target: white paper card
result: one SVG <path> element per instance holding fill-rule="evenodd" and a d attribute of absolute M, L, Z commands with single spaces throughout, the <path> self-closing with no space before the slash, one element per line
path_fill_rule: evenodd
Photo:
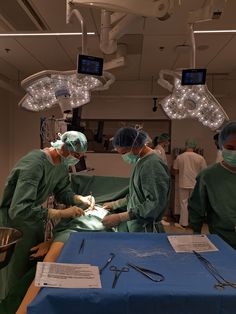
<path fill-rule="evenodd" d="M 99 270 L 97 266 L 92 266 L 88 264 L 78 264 L 56 263 L 42 262 L 38 262 L 37 265 L 35 281 L 35 286 L 42 287 L 47 287 L 70 288 L 101 288 L 101 284 Z"/>
<path fill-rule="evenodd" d="M 193 250 L 197 252 L 203 252 L 218 251 L 217 247 L 210 241 L 206 235 L 177 235 L 173 236 L 168 236 L 168 239 L 173 248 L 177 253 L 186 252 L 192 252 Z"/>

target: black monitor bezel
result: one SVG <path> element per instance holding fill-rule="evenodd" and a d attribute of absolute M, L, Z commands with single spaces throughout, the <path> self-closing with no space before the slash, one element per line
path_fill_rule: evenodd
<path fill-rule="evenodd" d="M 206 81 L 206 74 L 207 70 L 205 69 L 184 69 L 183 71 L 182 69 L 181 85 L 186 86 L 191 85 L 189 86 L 194 85 L 205 85 Z M 186 83 L 186 81 L 184 80 L 186 73 L 203 73 L 202 81 L 200 82 L 194 82 L 190 84 L 191 83 Z"/>
<path fill-rule="evenodd" d="M 80 74 L 85 74 L 89 75 L 102 76 L 103 74 L 103 58 L 92 56 L 80 54 L 78 55 L 77 68 L 77 72 Z M 85 71 L 81 70 L 81 64 L 83 60 L 88 60 L 95 61 L 99 62 L 99 72 Z"/>

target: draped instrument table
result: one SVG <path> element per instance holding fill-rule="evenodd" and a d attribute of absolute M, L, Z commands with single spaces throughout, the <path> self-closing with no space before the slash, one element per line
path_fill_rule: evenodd
<path fill-rule="evenodd" d="M 168 240 L 166 234 L 136 233 L 120 233 L 92 232 L 82 233 L 72 233 L 68 241 L 65 245 L 59 257 L 57 262 L 70 263 L 85 263 L 96 265 L 100 268 L 104 265 L 109 257 L 110 253 L 114 253 L 115 257 L 106 269 L 102 272 L 101 277 L 102 289 L 77 289 L 43 288 L 35 299 L 28 307 L 27 314 L 67 314 L 155 314 L 159 313 L 172 314 L 215 314 L 219 313 L 230 314 L 236 314 L 236 290 L 231 287 L 226 287 L 221 291 L 213 287 L 216 281 L 213 277 L 204 267 L 193 253 L 175 253 Z M 220 251 L 200 253 L 213 264 L 223 277 L 230 281 L 236 282 L 236 252 L 216 235 L 208 235 L 210 239 Z M 121 274 L 114 289 L 111 288 L 115 273 L 108 269 L 112 265 L 122 268 L 128 262 L 157 271 L 165 276 L 165 280 L 161 282 L 153 282 L 132 268 Z M 85 242 L 83 253 L 79 255 L 79 247 L 83 238 Z"/>

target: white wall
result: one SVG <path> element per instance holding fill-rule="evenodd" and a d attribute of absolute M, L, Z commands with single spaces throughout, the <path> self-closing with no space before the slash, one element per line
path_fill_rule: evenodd
<path fill-rule="evenodd" d="M 53 115 L 57 117 L 62 117 L 58 108 L 44 112 L 38 113 L 28 112 L 19 108 L 17 105 L 19 99 L 10 95 L 6 92 L 0 92 L 1 99 L 0 112 L 1 166 L 0 191 L 2 191 L 4 182 L 9 171 L 18 159 L 32 149 L 40 148 L 39 128 L 41 116 L 46 117 Z M 83 107 L 83 118 L 114 119 L 167 119 L 160 107 L 156 112 L 152 111 L 153 102 L 150 87 L 150 82 L 115 82 L 113 88 L 105 93 L 94 96 L 91 102 Z M 212 138 L 214 134 L 211 130 L 205 127 L 195 120 L 172 120 L 172 149 L 175 147 L 183 147 L 184 143 L 187 138 L 195 138 L 204 151 L 208 164 L 212 163 L 215 159 L 216 151 Z M 111 154 L 88 154 L 88 166 L 96 169 L 87 174 L 122 176 L 129 176 L 130 172 L 129 166 L 124 163 L 119 155 Z M 221 104 L 228 114 L 231 120 L 236 120 L 236 97 L 230 94 L 230 97 L 219 99 Z M 222 85 L 218 82 L 220 93 L 223 94 Z M 236 82 L 229 81 L 231 88 Z M 169 162 L 171 165 L 171 156 L 168 156 Z M 216 89 L 215 94 L 218 94 Z"/>
<path fill-rule="evenodd" d="M 58 109 L 38 113 L 27 111 L 22 109 L 17 105 L 18 99 L 16 98 L 12 101 L 14 102 L 12 107 L 11 116 L 10 120 L 11 120 L 12 127 L 11 127 L 13 135 L 11 143 L 10 152 L 10 159 L 11 165 L 14 165 L 19 158 L 31 150 L 40 148 L 40 117 L 46 117 L 54 115 L 56 117 L 60 118 L 60 110 Z"/>

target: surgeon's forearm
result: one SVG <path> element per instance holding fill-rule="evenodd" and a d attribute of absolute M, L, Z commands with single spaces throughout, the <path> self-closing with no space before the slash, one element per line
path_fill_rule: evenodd
<path fill-rule="evenodd" d="M 122 222 L 130 220 L 130 217 L 128 212 L 126 211 L 127 212 L 118 213 L 119 217 L 120 217 L 120 221 Z"/>
<path fill-rule="evenodd" d="M 113 210 L 127 206 L 127 199 L 125 196 L 124 198 L 116 200 L 117 201 L 112 201 L 108 203 L 111 204 Z"/>
<path fill-rule="evenodd" d="M 61 210 L 57 209 L 49 208 L 48 211 L 48 218 L 50 219 L 61 218 Z"/>

